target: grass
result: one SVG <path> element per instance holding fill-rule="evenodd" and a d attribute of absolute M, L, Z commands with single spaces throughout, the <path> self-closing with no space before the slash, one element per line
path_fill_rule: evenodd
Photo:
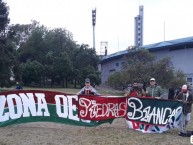
<path fill-rule="evenodd" d="M 24 85 L 23 89 L 26 90 L 42 90 L 53 91 L 62 92 L 70 94 L 75 94 L 79 92 L 80 91 L 80 87 L 79 89 L 69 88 L 46 88 L 30 87 L 25 87 Z M 119 96 L 123 96 L 124 93 L 123 92 L 118 90 L 114 90 L 110 88 L 106 88 L 96 87 L 96 90 L 102 95 L 108 95 Z M 16 89 L 13 87 L 9 87 L 11 88 L 1 88 L 0 90 L 5 91 L 11 91 Z"/>

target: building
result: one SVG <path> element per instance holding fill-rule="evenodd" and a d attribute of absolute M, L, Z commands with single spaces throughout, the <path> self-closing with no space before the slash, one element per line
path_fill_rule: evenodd
<path fill-rule="evenodd" d="M 185 73 L 187 82 L 192 85 L 193 83 L 193 37 L 186 37 L 188 38 L 183 38 L 174 40 L 161 42 L 143 46 L 141 47 L 147 49 L 156 55 L 157 59 L 160 59 L 166 57 L 170 57 L 174 67 L 176 70 L 179 69 L 183 71 Z M 122 70 L 122 66 L 124 63 L 124 59 L 123 57 L 128 53 L 128 49 L 123 51 L 118 52 L 103 57 L 101 63 L 101 74 L 102 84 L 106 84 L 107 85 L 108 78 L 112 73 L 117 72 Z"/>
<path fill-rule="evenodd" d="M 138 15 L 133 19 L 135 19 L 134 23 L 135 22 L 134 26 L 135 26 L 134 32 L 135 34 L 134 33 L 135 46 L 138 47 L 142 46 L 143 44 L 143 18 L 144 20 L 143 14 L 144 16 L 143 6 L 139 6 L 139 15 Z"/>

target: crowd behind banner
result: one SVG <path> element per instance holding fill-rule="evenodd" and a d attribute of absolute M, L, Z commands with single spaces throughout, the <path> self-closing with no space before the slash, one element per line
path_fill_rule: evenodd
<path fill-rule="evenodd" d="M 156 82 L 155 78 L 151 78 L 148 87 L 142 86 L 135 80 L 132 85 L 128 85 L 128 89 L 124 95 L 118 102 L 114 101 L 115 98 L 108 97 L 108 99 L 97 92 L 95 88 L 91 86 L 90 78 L 85 78 L 85 85 L 77 94 L 71 101 L 76 103 L 71 106 L 75 105 L 79 110 L 73 109 L 74 107 L 69 108 L 74 111 L 78 114 L 77 120 L 82 119 L 83 123 L 86 119 L 88 123 L 87 126 L 97 125 L 90 120 L 98 121 L 102 121 L 119 117 L 126 117 L 127 123 L 129 128 L 140 130 L 144 132 L 161 132 L 165 131 L 169 128 L 176 128 L 178 125 L 180 129 L 179 135 L 183 136 L 187 135 L 187 130 L 186 128 L 190 121 L 190 115 L 192 111 L 193 96 L 190 90 L 189 85 L 185 84 L 179 89 L 175 91 L 173 89 L 169 89 L 168 98 L 165 98 L 162 88 Z M 4 119 L 0 119 L 0 121 L 5 120 L 9 118 L 14 118 L 14 116 L 21 116 L 25 114 L 24 112 L 20 111 L 19 114 L 13 114 L 17 112 L 15 112 L 10 110 L 9 103 L 12 104 L 12 108 L 20 109 L 22 107 L 18 108 L 18 104 L 13 104 L 18 101 L 10 101 L 14 99 L 16 100 L 20 100 L 19 103 L 21 105 L 24 97 L 26 101 L 29 96 L 25 95 L 21 96 L 17 93 L 11 97 L 8 95 L 9 100 L 6 100 L 7 96 L 0 96 L 1 107 L 3 104 L 5 108 L 1 109 L 0 116 Z M 47 110 L 47 114 L 49 114 L 48 111 L 51 107 L 45 107 L 48 98 L 44 96 L 39 99 L 45 103 L 43 104 L 37 102 L 33 103 L 31 107 L 37 103 L 40 107 L 45 106 L 39 110 L 32 110 L 37 113 L 42 114 L 41 109 Z M 179 107 L 175 113 L 176 106 L 173 108 L 167 108 L 164 112 L 164 106 L 157 105 L 164 99 L 166 99 L 170 102 L 168 107 L 172 107 L 177 101 L 178 103 L 178 108 L 181 103 L 181 111 Z M 59 117 L 59 122 L 63 122 L 60 117 L 63 116 L 65 119 L 69 117 L 67 113 L 62 113 L 63 110 L 57 106 L 59 104 L 55 104 L 56 106 L 56 110 L 60 113 L 56 112 Z M 145 117 L 141 120 L 134 120 L 132 115 L 136 115 L 140 118 L 139 116 L 144 114 L 147 113 L 150 118 Z M 60 97 L 57 96 L 59 100 L 67 101 L 69 97 L 60 96 Z M 135 108 L 131 113 L 129 109 L 133 110 L 132 109 L 133 105 L 137 105 L 142 104 L 138 109 Z M 23 88 L 17 82 L 16 90 L 22 90 Z M 165 118 L 167 124 L 160 124 L 161 119 Z M 147 98 L 149 98 L 147 107 L 144 108 L 144 103 Z M 159 123 L 159 124 L 154 124 L 156 119 Z M 165 116 L 170 115 L 170 120 Z M 50 94 L 46 92 L 46 96 L 50 96 Z M 130 101 L 133 96 L 132 103 Z M 12 116 L 7 115 L 12 113 Z M 28 105 L 27 108 L 31 108 Z M 67 106 L 65 109 L 69 109 Z M 81 124 L 76 122 L 75 124 Z M 171 124 L 172 121 L 173 127 Z M 47 98 L 44 100 L 43 98 Z M 153 103 L 151 103 L 153 99 Z M 150 106 L 148 109 L 148 105 Z M 49 120 L 48 118 L 45 120 Z M 29 112 L 28 115 L 29 118 Z M 82 124 L 84 126 L 85 124 Z"/>
<path fill-rule="evenodd" d="M 6 126 L 12 124 L 24 123 L 31 122 L 45 121 L 68 124 L 72 125 L 85 126 L 97 126 L 104 123 L 112 123 L 113 120 L 117 118 L 125 118 L 129 128 L 130 128 L 144 132 L 154 132 L 160 133 L 167 130 L 172 128 L 176 128 L 179 120 L 179 115 L 182 110 L 182 103 L 178 101 L 169 100 L 152 98 L 148 97 L 133 97 L 93 95 L 71 95 L 63 93 L 57 92 L 46 91 L 36 90 L 19 90 L 17 91 L 4 92 L 0 93 L 0 126 Z"/>

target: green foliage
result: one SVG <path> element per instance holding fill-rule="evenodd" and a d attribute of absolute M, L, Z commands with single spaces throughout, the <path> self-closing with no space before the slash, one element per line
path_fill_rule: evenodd
<path fill-rule="evenodd" d="M 173 87 L 177 87 L 185 82 L 185 78 L 183 72 L 179 71 L 180 70 L 175 71 L 172 63 L 171 62 L 170 58 L 163 58 L 159 60 L 157 60 L 155 56 L 147 50 L 145 49 L 140 49 L 132 48 L 134 49 L 129 49 L 128 55 L 124 58 L 125 62 L 123 69 L 120 73 L 116 73 L 109 77 L 109 82 L 108 80 L 109 85 L 115 88 L 121 88 L 129 83 L 132 83 L 134 80 L 145 84 L 149 83 L 149 78 L 154 77 L 155 78 L 157 83 L 165 88 Z"/>
<path fill-rule="evenodd" d="M 63 87 L 68 87 L 68 83 L 74 83 L 74 87 L 84 84 L 84 78 L 89 77 L 93 84 L 100 84 L 100 73 L 98 72 L 98 68 L 99 58 L 96 54 L 95 50 L 90 48 L 85 44 L 77 45 L 73 39 L 73 37 L 71 33 L 65 29 L 60 28 L 54 29 L 49 29 L 35 21 L 32 21 L 32 24 L 22 25 L 18 24 L 9 26 L 9 28 L 7 40 L 10 48 L 14 48 L 14 52 L 13 55 L 15 60 L 10 70 L 14 73 L 14 76 L 17 81 L 22 82 L 26 85 L 32 86 L 50 85 L 51 87 L 55 85 L 59 85 Z M 10 77 L 10 74 L 7 75 Z"/>
<path fill-rule="evenodd" d="M 9 86 L 11 82 L 10 83 L 10 78 L 12 74 L 12 72 L 11 70 L 14 64 L 14 58 L 13 54 L 14 52 L 13 48 L 8 45 L 7 40 L 7 31 L 5 31 L 9 22 L 8 16 L 9 12 L 6 3 L 2 2 L 2 0 L 0 0 L 0 87 Z"/>
<path fill-rule="evenodd" d="M 5 2 L 4 2 L 1 0 L 0 1 L 0 33 L 2 33 L 3 31 L 3 34 L 5 29 L 9 23 L 9 21 L 10 21 L 8 17 L 9 13 L 9 9 Z"/>
<path fill-rule="evenodd" d="M 22 77 L 24 85 L 40 84 L 38 85 L 41 86 L 42 76 L 43 78 L 44 72 L 45 71 L 43 65 L 36 61 L 28 61 L 27 63 L 23 64 L 22 69 Z"/>
<path fill-rule="evenodd" d="M 122 72 L 117 72 L 113 73 L 108 79 L 108 82 L 109 86 L 110 86 L 116 89 L 120 89 L 123 90 L 126 86 L 127 82 L 125 82 L 126 80 L 124 76 L 124 73 Z"/>
<path fill-rule="evenodd" d="M 86 45 L 82 44 L 76 51 L 74 57 L 74 69 L 75 71 L 74 76 L 81 86 L 85 85 L 84 84 L 84 79 L 88 77 L 91 79 L 91 83 L 97 85 L 99 85 L 101 82 L 100 77 L 100 73 L 98 71 L 99 58 L 96 54 L 96 51 L 94 49 L 88 48 L 88 45 Z"/>

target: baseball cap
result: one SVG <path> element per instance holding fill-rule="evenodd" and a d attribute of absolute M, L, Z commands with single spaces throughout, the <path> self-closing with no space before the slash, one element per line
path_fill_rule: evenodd
<path fill-rule="evenodd" d="M 85 83 L 90 83 L 90 79 L 88 78 L 86 78 L 85 81 Z"/>
<path fill-rule="evenodd" d="M 150 81 L 155 81 L 155 78 L 151 78 Z"/>
<path fill-rule="evenodd" d="M 183 85 L 182 88 L 183 89 L 185 90 L 188 89 L 187 85 Z"/>

